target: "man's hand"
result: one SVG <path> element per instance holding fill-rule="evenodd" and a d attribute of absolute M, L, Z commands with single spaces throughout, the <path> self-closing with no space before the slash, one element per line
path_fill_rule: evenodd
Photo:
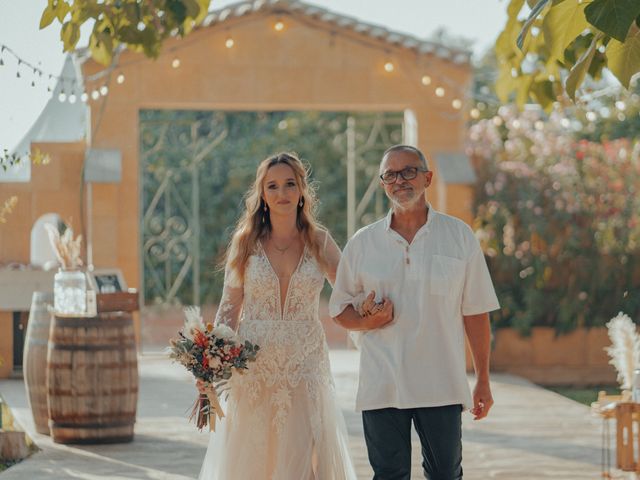
<path fill-rule="evenodd" d="M 363 319 L 366 325 L 366 330 L 372 330 L 384 327 L 393 321 L 393 303 L 386 296 L 382 301 L 376 305 L 372 311 L 376 312 L 366 316 Z"/>
<path fill-rule="evenodd" d="M 470 411 L 474 416 L 474 420 L 479 420 L 487 416 L 494 403 L 491 392 L 489 381 L 478 381 L 473 392 L 473 400 L 474 406 Z"/>

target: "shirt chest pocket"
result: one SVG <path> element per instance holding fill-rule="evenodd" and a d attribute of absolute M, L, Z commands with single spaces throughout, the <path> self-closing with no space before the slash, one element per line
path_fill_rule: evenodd
<path fill-rule="evenodd" d="M 465 262 L 456 258 L 440 255 L 432 255 L 432 259 L 430 273 L 430 293 L 433 295 L 455 295 L 459 290 L 463 282 L 465 269 Z"/>

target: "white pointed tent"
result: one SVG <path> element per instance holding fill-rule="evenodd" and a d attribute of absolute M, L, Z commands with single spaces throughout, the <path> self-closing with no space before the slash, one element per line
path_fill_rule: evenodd
<path fill-rule="evenodd" d="M 30 178 L 31 167 L 27 157 L 30 153 L 32 143 L 41 142 L 61 143 L 81 141 L 85 139 L 88 114 L 89 110 L 87 105 L 78 98 L 73 104 L 68 101 L 61 102 L 58 97 L 66 89 L 65 94 L 69 94 L 73 85 L 75 92 L 81 92 L 83 88 L 82 76 L 78 73 L 80 69 L 72 55 L 67 55 L 60 76 L 63 80 L 58 81 L 49 100 L 38 118 L 15 148 L 12 153 L 19 156 L 21 160 L 19 164 L 5 172 L 0 169 L 0 182 L 28 182 Z"/>

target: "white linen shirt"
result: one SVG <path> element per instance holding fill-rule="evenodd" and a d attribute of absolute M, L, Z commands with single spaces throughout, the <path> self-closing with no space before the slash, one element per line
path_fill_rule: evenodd
<path fill-rule="evenodd" d="M 394 321 L 381 329 L 358 332 L 356 343 L 360 349 L 360 370 L 356 406 L 357 411 L 394 407 L 399 409 L 460 404 L 467 408 L 473 405 L 466 374 L 464 315 L 474 315 L 498 309 L 499 305 L 481 248 L 470 227 L 459 219 L 440 213 L 429 207 L 428 221 L 419 229 L 410 245 L 401 235 L 390 228 L 392 211 L 384 218 L 359 230 L 347 243 L 337 270 L 337 276 L 329 306 L 330 315 L 336 318 L 349 304 L 357 306 L 372 289 L 376 292 L 376 302 L 387 296 L 394 304 Z"/>

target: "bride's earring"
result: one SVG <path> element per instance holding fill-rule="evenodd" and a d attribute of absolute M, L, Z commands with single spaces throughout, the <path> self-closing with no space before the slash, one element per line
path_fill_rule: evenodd
<path fill-rule="evenodd" d="M 303 207 L 304 201 L 304 197 L 301 197 L 298 205 L 300 206 L 298 207 Z"/>

